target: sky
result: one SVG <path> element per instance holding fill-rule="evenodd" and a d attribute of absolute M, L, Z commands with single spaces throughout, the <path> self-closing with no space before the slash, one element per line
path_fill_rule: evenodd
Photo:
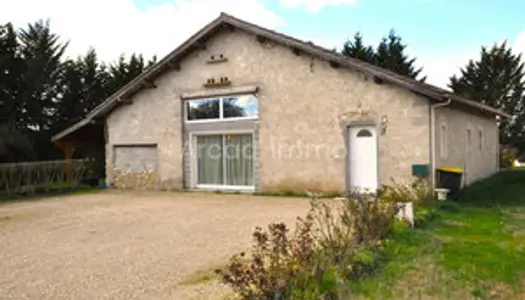
<path fill-rule="evenodd" d="M 408 53 L 417 58 L 416 63 L 422 67 L 429 83 L 445 87 L 450 76 L 457 73 L 469 60 L 478 58 L 481 46 L 488 46 L 505 41 L 518 53 L 525 53 L 525 1 L 519 0 L 15 0 L 0 0 L 0 23 L 12 22 L 18 28 L 40 19 L 50 19 L 52 30 L 69 42 L 67 54 L 72 57 L 84 54 L 91 47 L 96 49 L 100 58 L 108 62 L 116 60 L 120 54 L 143 53 L 147 58 L 156 55 L 160 58 L 175 48 L 194 33 L 218 16 L 222 11 L 265 27 L 329 48 L 339 48 L 358 31 L 362 33 L 365 43 L 375 45 L 393 28 L 408 46 Z"/>

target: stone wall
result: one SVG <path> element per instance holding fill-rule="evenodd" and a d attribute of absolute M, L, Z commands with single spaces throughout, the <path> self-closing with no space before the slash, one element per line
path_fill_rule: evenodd
<path fill-rule="evenodd" d="M 112 186 L 121 189 L 154 189 L 158 187 L 158 175 L 156 171 L 152 171 L 148 172 L 147 171 L 135 172 L 126 172 L 115 170 L 113 170 L 111 175 L 112 181 Z"/>
<path fill-rule="evenodd" d="M 258 181 L 256 185 L 257 191 L 312 190 L 340 192 L 346 190 L 347 180 L 346 137 L 348 124 L 363 118 L 374 120 L 381 134 L 379 138 L 379 175 L 381 183 L 388 184 L 394 176 L 397 180 L 410 179 L 412 164 L 430 164 L 430 135 L 429 104 L 427 100 L 403 89 L 384 83 L 377 83 L 359 72 L 342 68 L 333 68 L 329 63 L 302 53 L 298 55 L 289 49 L 269 42 L 259 42 L 256 37 L 238 30 L 226 30 L 218 33 L 207 42 L 205 50 L 196 50 L 180 61 L 181 71 L 170 71 L 158 78 L 155 89 L 145 89 L 133 98 L 133 104 L 122 106 L 113 112 L 108 119 L 107 169 L 112 170 L 112 151 L 114 145 L 130 143 L 156 143 L 158 147 L 158 183 L 161 187 L 180 188 L 193 188 L 192 179 L 183 183 L 183 178 L 194 178 L 190 167 L 184 168 L 183 153 L 188 148 L 183 137 L 183 93 L 204 90 L 203 84 L 210 78 L 228 77 L 234 86 L 259 85 L 259 119 L 256 123 L 258 143 L 256 168 Z M 228 59 L 224 62 L 211 64 L 207 63 L 210 56 L 222 54 Z M 479 174 L 486 173 L 494 167 L 485 167 Z M 493 131 L 491 127 L 485 136 L 490 137 Z"/>
<path fill-rule="evenodd" d="M 121 106 L 107 118 L 108 135 L 107 154 L 107 168 L 112 171 L 113 146 L 128 143 L 156 143 L 158 147 L 158 184 L 180 189 L 183 185 L 183 169 L 182 106 L 181 93 L 202 89 L 208 78 L 226 76 L 232 80 L 234 86 L 255 85 L 260 86 L 258 133 L 259 143 L 257 168 L 259 181 L 257 185 L 261 191 L 287 190 L 303 191 L 309 189 L 328 191 L 342 191 L 346 189 L 347 174 L 345 135 L 347 118 L 373 117 L 386 127 L 379 141 L 380 180 L 387 184 L 391 177 L 410 177 L 411 165 L 415 163 L 429 163 L 428 102 L 407 91 L 385 84 L 378 84 L 361 74 L 345 69 L 332 68 L 327 62 L 318 60 L 307 55 L 296 55 L 289 49 L 270 43 L 260 43 L 256 37 L 239 31 L 223 31 L 207 42 L 206 50 L 196 50 L 181 61 L 181 71 L 171 71 L 156 79 L 157 88 L 143 90 L 134 97 L 132 105 Z M 218 64 L 206 64 L 209 56 L 222 54 L 229 60 Z M 293 147 L 303 148 L 302 153 L 296 154 L 291 153 Z M 287 148 L 290 154 L 283 153 L 282 148 Z"/>
<path fill-rule="evenodd" d="M 494 174 L 498 169 L 499 129 L 495 118 L 465 112 L 460 109 L 452 107 L 436 108 L 436 126 L 435 130 L 436 138 L 436 167 L 455 167 L 465 170 L 463 184 L 466 185 Z M 446 147 L 442 147 L 441 143 L 443 138 L 442 126 L 446 126 Z M 470 148 L 468 145 L 467 129 L 470 129 Z M 482 137 L 480 140 L 480 131 Z"/>

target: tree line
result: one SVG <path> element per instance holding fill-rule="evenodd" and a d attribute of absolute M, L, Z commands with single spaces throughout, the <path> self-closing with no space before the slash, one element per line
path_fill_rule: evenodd
<path fill-rule="evenodd" d="M 460 69 L 460 75 L 452 75 L 449 79 L 448 88 L 457 94 L 501 110 L 513 116 L 510 120 L 500 118 L 500 143 L 508 148 L 515 148 L 521 155 L 525 150 L 525 75 L 524 62 L 520 54 L 514 53 L 509 45 L 505 42 L 500 44 L 495 44 L 490 47 L 482 47 L 478 59 L 468 61 L 466 65 Z M 416 66 L 416 58 L 409 57 L 406 53 L 406 46 L 403 42 L 401 37 L 392 30 L 389 35 L 381 40 L 377 47 L 365 44 L 361 33 L 355 34 L 353 38 L 345 43 L 341 54 L 364 61 L 423 82 L 427 78 L 421 76 L 423 69 Z"/>
<path fill-rule="evenodd" d="M 146 59 L 140 54 L 133 54 L 129 57 L 121 56 L 115 61 L 108 64 L 99 59 L 95 49 L 90 49 L 82 56 L 75 58 L 66 58 L 67 42 L 62 42 L 59 35 L 52 32 L 48 21 L 39 20 L 22 28 L 14 28 L 12 24 L 0 25 L 0 162 L 13 161 L 42 160 L 60 158 L 61 154 L 50 142 L 51 136 L 80 120 L 92 109 L 155 62 L 156 58 Z M 500 120 L 501 144 L 518 148 L 520 153 L 525 150 L 525 89 L 523 59 L 505 43 L 481 48 L 479 59 L 468 61 L 459 74 L 450 77 L 449 88 L 455 93 L 505 111 L 514 117 L 510 120 Z M 410 57 L 406 52 L 406 45 L 400 36 L 393 30 L 375 46 L 365 44 L 361 32 L 343 44 L 341 53 L 423 82 L 427 79 L 423 74 L 423 68 L 417 66 L 415 57 Z"/>
<path fill-rule="evenodd" d="M 52 32 L 48 21 L 40 20 L 29 24 L 24 28 L 15 29 L 11 23 L 0 25 L 0 162 L 38 160 L 61 158 L 61 153 L 50 142 L 51 136 L 80 120 L 91 110 L 113 93 L 155 62 L 155 58 L 147 60 L 140 54 L 133 54 L 129 57 L 121 56 L 111 64 L 104 63 L 97 56 L 96 49 L 89 49 L 85 55 L 74 58 L 64 56 L 69 43 L 62 42 L 58 34 Z"/>

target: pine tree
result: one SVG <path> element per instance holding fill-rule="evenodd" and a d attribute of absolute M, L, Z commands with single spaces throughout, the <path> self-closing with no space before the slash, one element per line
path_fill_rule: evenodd
<path fill-rule="evenodd" d="M 56 113 L 56 120 L 52 132 L 58 132 L 79 121 L 85 114 L 84 88 L 83 67 L 80 58 L 77 60 L 67 60 L 63 65 L 63 70 L 61 79 L 62 91 L 62 95 L 57 106 Z"/>
<path fill-rule="evenodd" d="M 364 45 L 362 36 L 359 32 L 354 35 L 353 41 L 347 41 L 344 45 L 343 49 L 341 53 L 346 56 L 356 58 L 363 61 L 370 63 L 375 63 L 375 53 L 372 47 Z"/>
<path fill-rule="evenodd" d="M 85 94 L 84 99 L 85 103 L 84 108 L 84 114 L 86 114 L 96 107 L 110 95 L 110 91 L 108 91 L 106 86 L 110 79 L 110 75 L 105 64 L 99 61 L 95 49 L 90 49 L 82 60 L 82 70 L 84 81 L 84 92 Z"/>
<path fill-rule="evenodd" d="M 454 75 L 450 79 L 449 87 L 456 93 L 490 106 L 501 109 L 514 117 L 510 120 L 500 120 L 500 139 L 502 144 L 517 146 L 521 153 L 525 150 L 525 85 L 524 81 L 525 71 L 523 62 L 521 56 L 512 52 L 511 48 L 505 42 L 499 45 L 495 44 L 489 49 L 482 47 L 479 60 L 470 60 L 466 66 L 462 68 L 459 76 Z"/>
<path fill-rule="evenodd" d="M 144 71 L 147 66 L 151 66 L 155 60 L 154 58 L 146 63 L 142 55 L 133 54 L 127 59 L 122 55 L 117 62 L 113 64 L 108 68 L 102 63 L 98 61 L 97 55 L 95 49 L 90 49 L 84 57 L 79 57 L 75 60 L 68 60 L 64 64 L 61 80 L 62 94 L 57 110 L 58 119 L 55 127 L 52 131 L 57 132 L 66 128 L 79 121 L 88 113 L 108 97 Z"/>
<path fill-rule="evenodd" d="M 373 64 L 377 66 L 411 78 L 424 82 L 427 77 L 419 78 L 423 68 L 416 68 L 415 64 L 416 58 L 410 58 L 406 53 L 406 45 L 402 43 L 402 38 L 396 34 L 394 30 L 391 30 L 387 38 L 383 38 L 375 50 L 370 46 L 364 46 L 361 33 L 355 34 L 353 42 L 347 41 L 343 47 L 342 54 L 351 57 Z"/>
<path fill-rule="evenodd" d="M 376 50 L 376 63 L 378 66 L 396 73 L 410 77 L 417 80 L 423 68 L 416 69 L 415 64 L 416 58 L 409 58 L 405 53 L 406 45 L 402 43 L 402 38 L 393 31 L 392 29 L 389 34 L 388 38 L 383 38 Z M 426 77 L 419 79 L 421 81 L 425 81 Z"/>
<path fill-rule="evenodd" d="M 19 127 L 16 125 L 21 125 L 17 122 L 21 109 L 18 100 L 19 93 L 21 89 L 23 66 L 23 62 L 20 56 L 18 43 L 16 33 L 11 24 L 7 24 L 4 26 L 0 26 L 0 124 L 8 125 L 11 127 Z"/>
<path fill-rule="evenodd" d="M 127 59 L 123 56 L 114 64 L 107 66 L 99 61 L 95 49 L 90 49 L 85 56 L 74 59 L 65 59 L 64 54 L 68 43 L 62 43 L 59 36 L 51 31 L 49 23 L 41 20 L 30 24 L 26 28 L 15 30 L 11 24 L 0 25 L 0 162 L 40 159 L 60 159 L 62 155 L 50 141 L 52 135 L 80 120 L 90 111 L 115 92 L 156 62 L 156 58 L 146 61 L 141 54 L 133 54 Z"/>
<path fill-rule="evenodd" d="M 23 63 L 19 51 L 19 46 L 16 33 L 12 25 L 8 23 L 4 26 L 0 26 L 0 162 L 5 162 L 29 160 L 35 157 L 35 152 L 28 136 L 23 132 L 24 124 L 19 121 L 22 110 L 21 102 L 19 102 L 19 96 L 22 89 L 21 84 L 22 83 Z"/>
<path fill-rule="evenodd" d="M 81 120 L 90 111 L 104 100 L 109 94 L 106 86 L 109 80 L 109 75 L 104 64 L 99 63 L 95 49 L 90 49 L 84 57 L 79 57 L 75 60 L 67 60 L 64 64 L 61 81 L 62 91 L 62 95 L 57 110 L 58 120 L 53 131 L 57 132 L 64 129 Z"/>
<path fill-rule="evenodd" d="M 51 32 L 49 21 L 45 22 L 41 20 L 31 24 L 25 29 L 20 30 L 19 36 L 21 44 L 21 54 L 24 60 L 23 89 L 21 96 L 24 114 L 21 118 L 28 128 L 35 132 L 49 132 L 54 122 L 54 117 L 57 107 L 58 99 L 61 94 L 61 86 L 57 84 L 62 76 L 63 68 L 61 60 L 67 46 L 59 41 L 59 36 Z"/>
<path fill-rule="evenodd" d="M 112 94 L 129 82 L 139 75 L 148 67 L 152 66 L 156 62 L 156 57 L 153 57 L 153 59 L 146 62 L 141 54 L 132 54 L 127 62 L 124 55 L 121 55 L 116 63 L 112 64 L 109 68 L 110 80 L 108 84 L 108 91 Z"/>

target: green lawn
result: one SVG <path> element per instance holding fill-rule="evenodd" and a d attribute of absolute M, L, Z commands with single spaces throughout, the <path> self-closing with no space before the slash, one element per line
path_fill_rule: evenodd
<path fill-rule="evenodd" d="M 79 184 L 73 188 L 68 185 L 69 184 L 63 183 L 58 184 L 53 182 L 45 192 L 42 188 L 38 189 L 32 193 L 26 194 L 18 194 L 14 195 L 12 194 L 8 194 L 4 191 L 0 189 L 0 204 L 22 201 L 40 200 L 44 198 L 49 197 L 68 195 L 74 195 L 92 193 L 100 192 L 102 189 L 84 184 Z"/>
<path fill-rule="evenodd" d="M 393 236 L 383 244 L 367 276 L 351 284 L 351 289 L 358 298 L 375 299 L 525 299 L 525 171 L 505 171 L 491 178 L 473 185 L 462 192 L 458 202 L 444 202 L 432 204 L 417 210 L 418 219 L 426 220 L 420 228 L 414 230 L 400 226 L 396 227 Z"/>

